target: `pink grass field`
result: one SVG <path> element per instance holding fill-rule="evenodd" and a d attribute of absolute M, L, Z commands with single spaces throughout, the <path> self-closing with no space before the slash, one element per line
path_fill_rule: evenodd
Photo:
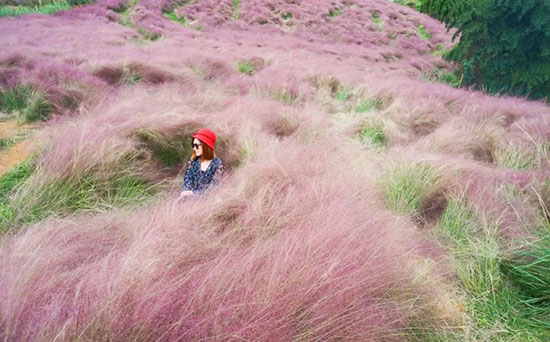
<path fill-rule="evenodd" d="M 137 155 L 143 179 L 160 184 L 163 190 L 155 197 L 137 206 L 51 217 L 0 236 L 0 341 L 410 341 L 409 328 L 420 319 L 440 327 L 464 324 L 458 298 L 442 293 L 441 283 L 454 281 L 448 257 L 429 232 L 447 204 L 438 202 L 447 194 L 464 195 L 484 219 L 496 222 L 503 239 L 531 235 L 530 226 L 539 219 L 534 209 L 538 198 L 504 200 L 500 195 L 506 186 L 526 192 L 540 188 L 550 174 L 550 108 L 544 103 L 509 97 L 498 97 L 425 80 L 435 70 L 452 70 L 436 51 L 451 47 L 451 37 L 442 24 L 411 9 L 385 0 L 323 1 L 244 1 L 234 10 L 232 0 L 175 3 L 169 0 L 141 0 L 125 14 L 122 1 L 102 0 L 50 16 L 40 15 L 0 18 L 0 90 L 28 83 L 42 90 L 54 106 L 51 120 L 36 124 L 37 174 L 70 181 L 92 171 L 108 178 L 120 161 Z M 219 186 L 202 197 L 175 204 L 185 162 L 169 168 L 156 165 L 137 137 L 143 131 L 190 135 L 198 127 L 208 127 L 218 134 L 218 154 L 228 168 Z M 431 165 L 445 174 L 421 207 L 422 219 L 387 209 L 381 183 L 392 168 L 410 162 Z M 383 150 L 356 139 L 364 126 L 380 126 L 386 140 Z M 506 152 L 515 149 L 532 160 L 528 170 L 514 170 Z M 186 17 L 186 26 L 168 20 L 162 10 Z M 252 65 L 251 76 L 238 71 L 239 61 Z M 354 109 L 366 101 L 377 105 L 365 112 Z M 420 37 L 418 26 L 431 33 L 430 40 Z M 159 33 L 157 40 L 147 39 L 143 32 Z M 123 14 L 131 19 L 133 25 L 121 25 Z"/>

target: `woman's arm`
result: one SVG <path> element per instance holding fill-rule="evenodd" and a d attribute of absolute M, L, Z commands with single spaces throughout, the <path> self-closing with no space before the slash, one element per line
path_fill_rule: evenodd
<path fill-rule="evenodd" d="M 192 185 L 193 181 L 192 172 L 192 166 L 191 159 L 188 164 L 188 166 L 184 176 L 183 184 L 181 188 L 182 191 L 192 191 Z"/>
<path fill-rule="evenodd" d="M 194 194 L 192 190 L 193 177 L 192 170 L 192 166 L 191 161 L 189 161 L 187 169 L 185 173 L 184 178 L 183 184 L 181 188 L 181 192 L 180 195 L 176 201 L 176 202 L 180 202 L 184 197 L 191 196 Z"/>

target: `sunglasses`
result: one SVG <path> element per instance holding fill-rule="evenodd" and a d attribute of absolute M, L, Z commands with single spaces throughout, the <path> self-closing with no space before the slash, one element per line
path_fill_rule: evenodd
<path fill-rule="evenodd" d="M 195 149 L 197 149 L 203 144 L 200 144 L 192 143 L 192 147 Z"/>

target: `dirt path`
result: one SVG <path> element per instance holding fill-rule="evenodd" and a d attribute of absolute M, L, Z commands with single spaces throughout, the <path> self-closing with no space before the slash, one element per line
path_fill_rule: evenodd
<path fill-rule="evenodd" d="M 4 121 L 0 122 L 0 138 L 8 138 L 15 135 L 17 132 L 22 126 L 19 126 L 17 120 L 11 120 L 7 121 Z"/>
<path fill-rule="evenodd" d="M 0 152 L 0 176 L 1 176 L 13 167 L 23 161 L 32 153 L 33 147 L 32 138 L 25 139 L 27 140 L 19 142 L 12 146 L 11 146 Z M 28 125 L 20 126 L 16 120 L 5 121 L 0 122 L 0 139 L 2 139 L 14 137 L 23 130 L 27 130 L 33 126 L 26 126 Z"/>
<path fill-rule="evenodd" d="M 24 160 L 32 153 L 32 149 L 33 145 L 31 140 L 27 140 L 19 143 L 11 147 L 6 151 L 0 154 L 0 176 L 1 176 L 10 169 Z"/>

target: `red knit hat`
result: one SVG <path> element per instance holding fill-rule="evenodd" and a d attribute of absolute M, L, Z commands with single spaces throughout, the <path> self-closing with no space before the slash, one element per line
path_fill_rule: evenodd
<path fill-rule="evenodd" d="M 208 146 L 213 149 L 216 141 L 216 135 L 210 130 L 206 128 L 202 128 L 194 134 L 193 133 L 192 138 L 196 138 L 207 145 Z"/>

